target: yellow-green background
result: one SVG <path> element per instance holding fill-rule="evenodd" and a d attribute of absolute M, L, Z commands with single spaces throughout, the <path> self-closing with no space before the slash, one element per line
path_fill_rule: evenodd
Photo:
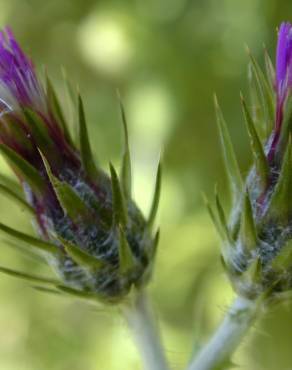
<path fill-rule="evenodd" d="M 70 79 L 79 86 L 85 101 L 93 149 L 101 164 L 106 167 L 109 159 L 118 165 L 122 139 L 115 89 L 120 88 L 128 118 L 135 173 L 135 196 L 143 211 L 147 212 L 152 193 L 154 173 L 159 153 L 163 147 L 164 173 L 162 199 L 159 220 L 162 230 L 162 237 L 155 274 L 150 289 L 156 311 L 160 318 L 166 350 L 172 369 L 181 369 L 190 355 L 215 328 L 232 299 L 232 293 L 219 263 L 219 242 L 202 204 L 200 193 L 202 189 L 211 196 L 216 181 L 228 208 L 228 199 L 213 110 L 212 95 L 216 91 L 226 116 L 243 172 L 247 171 L 250 158 L 247 136 L 244 130 L 239 101 L 239 91 L 246 93 L 246 72 L 247 58 L 244 47 L 246 42 L 262 64 L 262 47 L 264 42 L 273 56 L 276 42 L 276 28 L 282 20 L 292 20 L 292 3 L 287 0 L 108 0 L 100 1 L 78 0 L 0 0 L 0 24 L 11 26 L 26 52 L 32 57 L 40 71 L 45 64 L 61 93 L 61 77 L 60 66 L 65 66 Z M 84 305 L 69 299 L 52 297 L 35 291 L 22 281 L 0 275 L 0 370 L 140 370 L 140 361 L 123 319 L 113 310 L 107 309 L 97 313 Z M 292 370 L 292 307 L 284 306 L 267 313 L 264 319 L 256 323 L 250 336 L 246 339 L 233 360 L 244 370 Z M 49 270 L 8 247 L 5 241 L 1 241 L 0 264 L 28 271 L 50 274 Z M 33 231 L 24 214 L 1 196 L 0 201 L 0 221 L 24 230 Z M 1 161 L 1 172 L 8 173 L 7 167 Z"/>

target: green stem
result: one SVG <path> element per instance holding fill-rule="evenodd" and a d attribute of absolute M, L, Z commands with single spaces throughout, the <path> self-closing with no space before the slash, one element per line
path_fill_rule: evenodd
<path fill-rule="evenodd" d="M 231 356 L 241 342 L 242 339 L 248 331 L 257 316 L 259 305 L 257 301 L 252 301 L 238 296 L 228 311 L 223 321 L 213 336 L 194 359 L 192 359 L 187 370 L 215 370 L 222 368 L 231 361 Z"/>
<path fill-rule="evenodd" d="M 164 353 L 161 342 L 157 324 L 155 319 L 146 294 L 145 292 L 139 292 L 132 303 L 124 308 L 124 314 L 130 329 L 131 329 L 133 336 L 143 361 L 144 370 L 168 370 L 167 362 Z"/>

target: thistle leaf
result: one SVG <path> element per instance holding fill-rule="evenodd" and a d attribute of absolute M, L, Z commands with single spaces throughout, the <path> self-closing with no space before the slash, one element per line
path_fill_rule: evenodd
<path fill-rule="evenodd" d="M 149 229 L 152 229 L 158 209 L 161 191 L 162 168 L 161 164 L 161 160 L 160 160 L 158 165 L 157 170 L 155 185 L 154 193 L 151 207 L 147 222 Z"/>
<path fill-rule="evenodd" d="M 267 214 L 268 217 L 274 217 L 283 221 L 287 223 L 292 212 L 292 199 L 291 195 L 292 183 L 292 150 L 291 137 L 290 135 L 283 162 L 282 167 L 280 173 L 275 189 L 272 195 L 269 207 Z"/>
<path fill-rule="evenodd" d="M 267 159 L 265 155 L 264 150 L 261 143 L 259 138 L 252 118 L 249 112 L 243 97 L 241 94 L 241 102 L 244 115 L 247 129 L 250 141 L 250 143 L 254 159 L 257 172 L 260 178 L 263 189 L 264 191 L 268 183 L 269 177 L 269 168 Z"/>
<path fill-rule="evenodd" d="M 28 184 L 37 192 L 43 189 L 44 185 L 44 180 L 35 168 L 29 163 L 14 151 L 4 144 L 0 144 L 0 152 L 11 165 Z"/>
<path fill-rule="evenodd" d="M 88 136 L 87 128 L 84 110 L 83 103 L 80 95 L 79 94 L 78 98 L 79 124 L 79 141 L 81 157 L 82 163 L 85 171 L 89 176 L 92 179 L 96 179 L 98 176 L 98 171 L 95 164 L 92 153 Z"/>
<path fill-rule="evenodd" d="M 54 116 L 58 121 L 59 124 L 63 131 L 64 135 L 67 140 L 68 143 L 73 144 L 70 135 L 66 121 L 64 117 L 63 110 L 62 112 L 61 106 L 57 97 L 57 95 L 49 78 L 47 74 L 46 76 L 46 91 L 49 104 L 50 107 Z"/>
<path fill-rule="evenodd" d="M 130 271 L 134 268 L 136 264 L 135 259 L 130 246 L 128 243 L 127 239 L 123 230 L 122 227 L 119 227 L 119 264 L 121 273 L 124 274 Z"/>
<path fill-rule="evenodd" d="M 8 275 L 21 279 L 34 282 L 46 284 L 52 284 L 54 285 L 60 283 L 55 279 L 53 279 L 40 276 L 23 272 L 18 271 L 1 266 L 0 267 L 0 272 L 4 273 L 4 274 Z"/>
<path fill-rule="evenodd" d="M 126 198 L 129 199 L 131 198 L 132 176 L 131 165 L 131 159 L 129 145 L 128 130 L 126 116 L 123 104 L 120 97 L 119 93 L 118 92 L 118 97 L 119 101 L 121 116 L 123 125 L 124 137 L 124 150 L 122 162 L 121 175 L 121 182 L 123 187 L 124 193 Z"/>
<path fill-rule="evenodd" d="M 265 118 L 267 123 L 267 127 L 269 131 L 270 131 L 273 126 L 273 124 L 275 113 L 274 100 L 273 93 L 261 69 L 255 59 L 251 53 L 251 51 L 247 47 L 247 52 L 249 56 L 251 63 L 252 68 L 256 79 L 261 96 L 261 99 L 265 114 Z"/>
<path fill-rule="evenodd" d="M 67 214 L 72 220 L 76 221 L 83 217 L 88 217 L 90 214 L 90 212 L 86 205 L 83 201 L 69 184 L 64 182 L 59 181 L 53 174 L 51 170 L 48 162 L 44 155 L 40 152 L 46 171 L 55 192 L 59 202 L 65 214 Z"/>
<path fill-rule="evenodd" d="M 90 269 L 99 269 L 105 266 L 105 262 L 91 255 L 77 246 L 71 243 L 60 237 L 58 237 L 58 238 L 63 245 L 66 251 L 71 258 L 78 264 Z"/>
<path fill-rule="evenodd" d="M 113 209 L 113 221 L 114 225 L 116 225 L 120 224 L 124 227 L 126 226 L 128 217 L 125 199 L 119 180 L 116 172 L 114 168 L 110 162 L 110 167 L 111 181 L 112 187 Z"/>
<path fill-rule="evenodd" d="M 243 209 L 243 211 L 241 217 L 240 234 L 240 238 L 244 249 L 248 251 L 248 252 L 256 248 L 258 242 L 255 224 L 253 215 L 252 208 L 248 191 L 247 190 L 244 198 Z"/>
<path fill-rule="evenodd" d="M 6 234 L 10 236 L 28 244 L 38 249 L 39 250 L 55 254 L 56 253 L 60 253 L 60 249 L 55 245 L 51 243 L 42 240 L 18 231 L 7 226 L 1 223 L 0 224 L 0 230 Z"/>
<path fill-rule="evenodd" d="M 0 193 L 1 193 L 5 196 L 9 197 L 11 199 L 23 209 L 28 212 L 29 212 L 29 214 L 34 216 L 35 214 L 33 207 L 32 207 L 20 196 L 12 190 L 6 186 L 0 183 Z"/>
<path fill-rule="evenodd" d="M 239 168 L 234 151 L 227 127 L 217 100 L 215 95 L 215 106 L 217 121 L 220 137 L 221 145 L 223 152 L 224 160 L 227 173 L 231 187 L 233 198 L 236 200 L 241 193 L 243 185 L 242 184 L 242 180 Z"/>

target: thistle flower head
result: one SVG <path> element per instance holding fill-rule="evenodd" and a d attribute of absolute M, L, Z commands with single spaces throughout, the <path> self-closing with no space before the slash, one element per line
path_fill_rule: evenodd
<path fill-rule="evenodd" d="M 0 189 L 26 207 L 34 217 L 40 239 L 21 233 L 0 223 L 0 230 L 28 244 L 38 252 L 42 253 L 48 262 L 57 271 L 60 281 L 54 283 L 56 290 L 88 298 L 98 298 L 105 301 L 119 301 L 128 293 L 131 287 L 143 284 L 149 279 L 158 239 L 152 236 L 153 221 L 157 207 L 160 183 L 160 170 L 157 179 L 157 189 L 149 220 L 145 219 L 131 198 L 131 166 L 126 123 L 123 108 L 122 110 L 125 138 L 125 149 L 123 157 L 121 175 L 119 179 L 114 167 L 110 164 L 110 176 L 100 169 L 94 162 L 88 137 L 82 99 L 78 96 L 79 130 L 79 144 L 73 143 L 61 105 L 48 77 L 44 88 L 39 80 L 32 63 L 23 52 L 15 40 L 10 30 L 6 29 L 0 35 L 0 151 L 15 172 L 24 190 L 26 201 L 20 198 L 4 185 L 0 184 Z M 52 283 L 51 279 L 38 278 L 29 276 L 39 282 Z M 3 272 L 13 271 L 1 268 Z"/>
<path fill-rule="evenodd" d="M 253 113 L 244 99 L 241 95 L 241 102 L 247 130 L 253 155 L 253 164 L 249 173 L 245 180 L 242 179 L 224 119 L 217 102 L 216 103 L 217 118 L 226 167 L 233 195 L 233 204 L 230 218 L 228 222 L 218 195 L 216 192 L 216 202 L 217 214 L 215 214 L 207 202 L 209 211 L 222 238 L 222 262 L 237 292 L 249 298 L 254 298 L 264 294 L 270 297 L 277 297 L 292 290 L 292 199 L 291 195 L 292 183 L 291 104 L 292 70 L 292 26 L 288 23 L 283 23 L 279 31 L 275 73 L 271 61 L 266 53 L 266 73 L 263 72 L 250 52 L 250 82 Z"/>

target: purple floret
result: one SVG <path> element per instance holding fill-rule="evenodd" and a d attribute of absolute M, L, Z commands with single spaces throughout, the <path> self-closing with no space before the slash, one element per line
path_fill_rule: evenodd
<path fill-rule="evenodd" d="M 8 28 L 5 28 L 4 31 L 0 32 L 0 83 L 1 87 L 0 96 L 2 105 L 9 110 L 13 110 L 20 106 L 34 107 L 40 110 L 43 110 L 43 93 L 36 76 L 33 64 L 30 60 L 22 51 L 20 47 L 14 38 L 12 31 Z"/>
<path fill-rule="evenodd" d="M 280 27 L 278 35 L 277 51 L 276 56 L 276 79 L 275 83 L 276 91 L 276 106 L 275 129 L 271 142 L 271 144 L 268 155 L 269 160 L 272 161 L 274 157 L 279 140 L 282 125 L 283 117 L 283 112 L 284 104 L 289 92 L 292 87 L 292 25 L 288 22 L 283 22 Z"/>

